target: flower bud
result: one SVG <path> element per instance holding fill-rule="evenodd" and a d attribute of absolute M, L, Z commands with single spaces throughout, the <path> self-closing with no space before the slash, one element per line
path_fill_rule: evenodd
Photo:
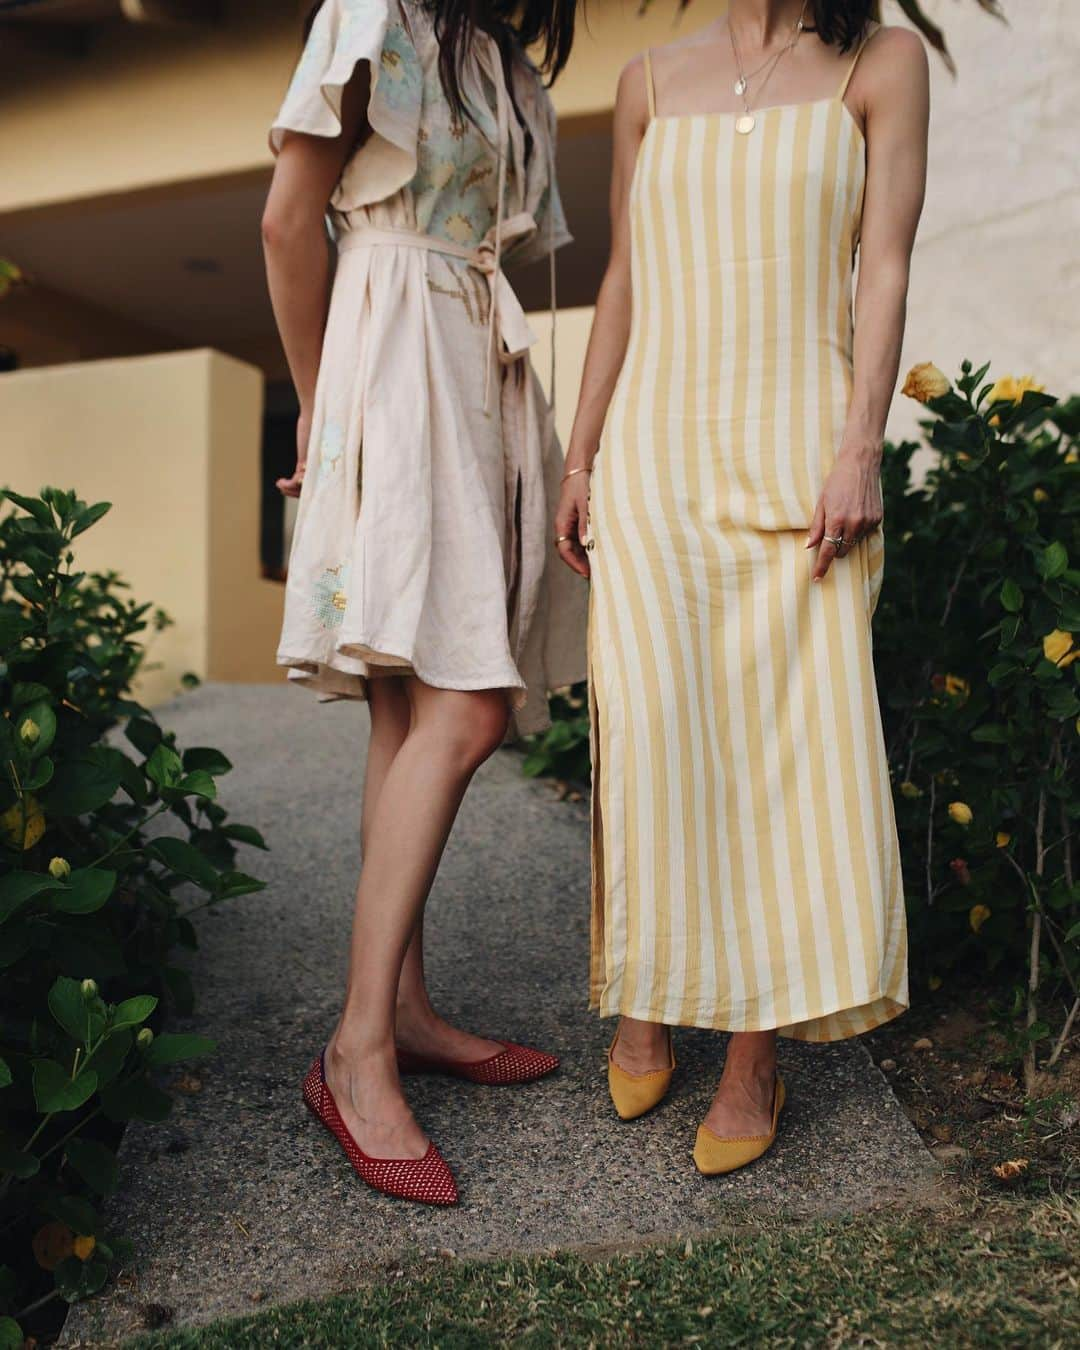
<path fill-rule="evenodd" d="M 949 392 L 951 385 L 947 377 L 931 362 L 924 362 L 914 365 L 908 373 L 902 388 L 902 393 L 923 403 L 942 396 Z"/>
<path fill-rule="evenodd" d="M 69 862 L 65 858 L 57 856 L 52 859 L 48 866 L 48 872 L 55 880 L 65 880 L 71 875 L 71 867 Z"/>
<path fill-rule="evenodd" d="M 142 1027 L 138 1033 L 136 1039 L 136 1043 L 139 1049 L 144 1051 L 147 1050 L 154 1040 L 154 1034 L 151 1028 L 147 1027 Z"/>
<path fill-rule="evenodd" d="M 948 815 L 954 822 L 964 826 L 969 825 L 973 818 L 973 813 L 969 805 L 961 801 L 954 801 L 949 804 L 948 809 Z"/>
<path fill-rule="evenodd" d="M 910 799 L 916 799 L 922 796 L 922 789 L 908 779 L 900 784 L 900 792 L 903 797 Z"/>
<path fill-rule="evenodd" d="M 28 716 L 22 723 L 19 729 L 19 735 L 24 744 L 31 746 L 37 743 L 40 737 L 40 728 L 36 722 Z"/>
<path fill-rule="evenodd" d="M 88 978 L 81 981 L 81 989 L 82 995 L 85 1001 L 89 1002 L 98 997 L 99 989 L 95 980 Z"/>

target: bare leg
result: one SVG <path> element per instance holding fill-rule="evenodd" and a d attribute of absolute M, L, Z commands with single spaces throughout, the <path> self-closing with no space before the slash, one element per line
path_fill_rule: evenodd
<path fill-rule="evenodd" d="M 423 948 L 423 916 L 422 912 L 414 928 L 404 960 L 398 988 L 396 1015 L 396 1038 L 398 1046 L 420 1053 L 471 1062 L 484 1059 L 499 1052 L 501 1045 L 455 1028 L 440 1017 L 432 1006 L 425 982 Z M 371 828 L 386 775 L 409 733 L 412 720 L 412 710 L 404 678 L 380 677 L 371 682 L 369 690 L 371 725 L 364 789 L 361 835 L 363 855 L 367 858 Z"/>
<path fill-rule="evenodd" d="M 411 713 L 408 732 L 387 766 L 380 761 L 382 781 L 365 824 L 365 856 L 357 897 L 344 1009 L 327 1049 L 327 1079 L 343 1118 L 362 1150 L 376 1157 L 421 1157 L 429 1145 L 401 1093 L 395 1057 L 395 1024 L 398 988 L 405 954 L 412 938 L 457 811 L 472 774 L 503 740 L 507 717 L 506 697 L 499 691 L 466 692 L 435 690 L 411 676 L 405 682 Z"/>
<path fill-rule="evenodd" d="M 722 1076 L 704 1124 L 720 1137 L 754 1136 L 768 1133 L 771 1128 L 776 1065 L 776 1031 L 734 1033 L 731 1037 Z"/>
<path fill-rule="evenodd" d="M 627 1072 L 633 1074 L 640 1074 L 668 1068 L 670 1063 L 669 1053 L 668 1028 L 663 1024 L 623 1016 L 620 1020 L 613 1056 L 615 1063 Z"/>

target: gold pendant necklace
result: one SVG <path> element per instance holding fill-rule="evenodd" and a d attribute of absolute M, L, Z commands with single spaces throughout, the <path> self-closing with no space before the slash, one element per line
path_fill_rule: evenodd
<path fill-rule="evenodd" d="M 762 94 L 777 65 L 783 56 L 795 48 L 804 29 L 804 19 L 807 0 L 803 0 L 803 5 L 792 31 L 792 36 L 783 47 L 748 74 L 744 71 L 738 45 L 729 18 L 728 29 L 738 76 L 733 89 L 742 100 L 743 112 L 735 119 L 735 131 L 742 135 L 747 135 L 755 128 L 756 120 L 751 110 L 749 95 L 749 81 L 762 71 L 767 71 L 758 89 L 758 98 Z"/>

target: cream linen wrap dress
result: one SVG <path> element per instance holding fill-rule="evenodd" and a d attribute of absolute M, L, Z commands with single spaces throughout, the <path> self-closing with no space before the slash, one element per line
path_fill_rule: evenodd
<path fill-rule="evenodd" d="M 559 562 L 551 542 L 562 464 L 551 415 L 527 354 L 534 337 L 500 266 L 541 259 L 569 239 L 554 177 L 555 115 L 537 72 L 522 57 L 508 90 L 496 43 L 478 34 L 463 72 L 463 89 L 476 121 L 456 121 L 442 90 L 431 14 L 408 0 L 325 0 L 270 136 L 276 153 L 288 131 L 331 137 L 340 134 L 341 95 L 359 62 L 370 63 L 369 135 L 348 160 L 329 206 L 338 257 L 316 393 L 309 452 L 289 566 L 283 629 L 277 660 L 296 679 L 326 696 L 365 698 L 369 676 L 410 671 L 431 686 L 461 690 L 506 689 L 522 734 L 548 726 L 546 691 L 584 678 L 586 587 Z"/>

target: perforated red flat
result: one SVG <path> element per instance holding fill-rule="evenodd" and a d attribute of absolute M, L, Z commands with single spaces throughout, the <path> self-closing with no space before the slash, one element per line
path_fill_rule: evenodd
<path fill-rule="evenodd" d="M 559 1067 L 560 1061 L 556 1056 L 531 1048 L 504 1041 L 498 1041 L 503 1048 L 494 1055 L 480 1061 L 461 1061 L 445 1058 L 424 1056 L 399 1048 L 397 1052 L 399 1072 L 407 1074 L 438 1073 L 485 1085 L 496 1086 L 527 1083 L 544 1077 Z"/>
<path fill-rule="evenodd" d="M 424 1157 L 417 1159 L 385 1159 L 372 1157 L 360 1149 L 341 1117 L 325 1078 L 324 1054 L 313 1063 L 303 1083 L 303 1097 L 308 1109 L 337 1139 L 360 1178 L 374 1190 L 395 1197 L 432 1205 L 448 1206 L 458 1203 L 458 1194 L 453 1174 L 432 1141 Z"/>

